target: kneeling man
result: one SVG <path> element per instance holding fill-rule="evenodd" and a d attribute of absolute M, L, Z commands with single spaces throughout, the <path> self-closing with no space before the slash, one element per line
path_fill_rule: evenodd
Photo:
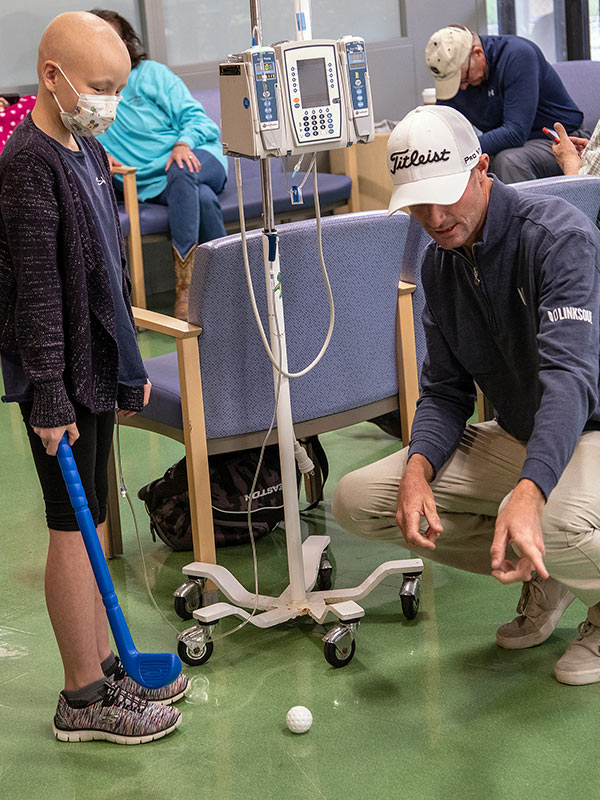
<path fill-rule="evenodd" d="M 497 644 L 512 649 L 537 646 L 550 636 L 567 605 L 577 596 L 588 608 L 587 618 L 579 627 L 578 636 L 555 666 L 555 676 L 563 683 L 582 684 L 600 681 L 600 326 L 600 233 L 588 218 L 562 199 L 522 193 L 487 174 L 489 161 L 467 119 L 451 107 L 418 107 L 402 120 L 389 138 L 388 163 L 395 185 L 389 211 L 407 210 L 434 240 L 425 252 L 421 273 L 426 300 L 423 318 L 427 349 L 421 376 L 421 391 L 408 448 L 344 477 L 336 489 L 332 508 L 340 524 L 358 535 L 397 542 L 424 556 L 461 569 L 493 576 L 503 583 L 525 581 L 516 619 L 497 630 Z M 476 381 L 496 410 L 496 420 L 466 426 L 474 407 Z"/>

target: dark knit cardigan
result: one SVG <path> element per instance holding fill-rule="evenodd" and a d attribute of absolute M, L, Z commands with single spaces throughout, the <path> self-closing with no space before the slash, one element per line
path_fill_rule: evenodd
<path fill-rule="evenodd" d="M 39 427 L 57 427 L 75 422 L 74 401 L 97 413 L 114 410 L 116 404 L 123 409 L 139 411 L 143 408 L 143 387 L 129 387 L 118 384 L 118 350 L 114 307 L 108 270 L 92 212 L 82 195 L 71 167 L 49 137 L 38 129 L 29 115 L 14 131 L 0 157 L 0 351 L 19 354 L 25 374 L 33 385 L 33 407 L 29 423 Z M 92 151 L 108 184 L 111 180 L 107 157 L 102 147 L 95 139 L 77 137 L 79 146 Z M 118 228 L 123 269 L 123 292 L 131 318 L 130 284 L 114 194 L 113 205 Z"/>

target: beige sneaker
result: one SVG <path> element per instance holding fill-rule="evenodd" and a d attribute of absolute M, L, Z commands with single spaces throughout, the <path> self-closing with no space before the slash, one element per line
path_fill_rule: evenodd
<path fill-rule="evenodd" d="M 578 625 L 578 636 L 568 647 L 564 654 L 556 664 L 554 670 L 557 680 L 562 683 L 572 685 L 581 685 L 600 682 L 600 627 L 587 620 Z"/>
<path fill-rule="evenodd" d="M 536 575 L 528 582 L 524 583 L 517 609 L 519 616 L 498 628 L 496 635 L 496 643 L 500 646 L 507 649 L 524 649 L 538 645 L 547 640 L 554 630 L 560 618 L 567 607 L 575 598 L 571 592 L 551 577 L 547 579 L 543 579 Z"/>

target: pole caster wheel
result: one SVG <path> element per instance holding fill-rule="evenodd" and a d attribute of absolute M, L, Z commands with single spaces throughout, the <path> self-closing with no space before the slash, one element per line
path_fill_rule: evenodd
<path fill-rule="evenodd" d="M 355 653 L 355 641 L 351 641 L 350 648 L 344 648 L 341 650 L 334 644 L 327 641 L 324 645 L 324 655 L 327 662 L 332 666 L 336 668 L 346 666 L 352 659 Z"/>
<path fill-rule="evenodd" d="M 400 592 L 402 611 L 407 620 L 411 620 L 415 618 L 419 610 L 422 579 L 422 572 L 415 574 L 405 574 L 402 586 Z"/>
<path fill-rule="evenodd" d="M 212 655 L 214 646 L 211 636 L 214 629 L 215 625 L 210 625 L 198 624 L 181 632 L 177 638 L 177 652 L 182 661 L 191 666 L 199 666 L 207 662 Z"/>
<path fill-rule="evenodd" d="M 174 593 L 174 610 L 179 617 L 184 620 L 188 620 L 193 618 L 193 612 L 203 606 L 203 594 L 205 578 L 185 581 Z"/>
<path fill-rule="evenodd" d="M 178 654 L 181 660 L 191 666 L 199 666 L 207 662 L 213 654 L 214 644 L 210 639 L 203 643 L 199 643 L 179 641 L 177 647 Z"/>
<path fill-rule="evenodd" d="M 329 553 L 328 548 L 323 551 L 321 556 L 315 588 L 319 591 L 326 591 L 332 588 L 333 584 L 333 565 L 329 557 Z"/>
<path fill-rule="evenodd" d="M 402 611 L 406 619 L 410 620 L 414 619 L 417 615 L 419 608 L 419 599 L 413 596 L 407 595 L 403 595 L 401 598 Z"/>
<path fill-rule="evenodd" d="M 355 638 L 359 624 L 358 620 L 342 622 L 331 630 L 323 637 L 324 645 L 324 655 L 327 662 L 332 666 L 336 668 L 343 667 L 350 663 L 355 653 Z"/>

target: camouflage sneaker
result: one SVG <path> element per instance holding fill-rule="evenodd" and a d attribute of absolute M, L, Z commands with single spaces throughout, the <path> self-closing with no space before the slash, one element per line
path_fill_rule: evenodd
<path fill-rule="evenodd" d="M 58 704 L 52 727 L 55 736 L 58 740 L 71 742 L 76 741 L 106 740 L 119 744 L 140 744 L 161 738 L 172 732 L 181 723 L 181 714 L 178 710 L 147 702 L 125 691 L 117 684 L 107 681 L 104 690 L 104 697 L 97 702 L 79 707 L 71 706 L 62 692 L 59 696 Z"/>
<path fill-rule="evenodd" d="M 179 700 L 186 694 L 189 689 L 189 679 L 182 673 L 171 683 L 166 686 L 153 689 L 149 689 L 141 685 L 132 679 L 126 672 L 119 657 L 116 656 L 114 665 L 107 679 L 121 687 L 125 691 L 149 702 L 165 705 L 169 705 Z"/>

